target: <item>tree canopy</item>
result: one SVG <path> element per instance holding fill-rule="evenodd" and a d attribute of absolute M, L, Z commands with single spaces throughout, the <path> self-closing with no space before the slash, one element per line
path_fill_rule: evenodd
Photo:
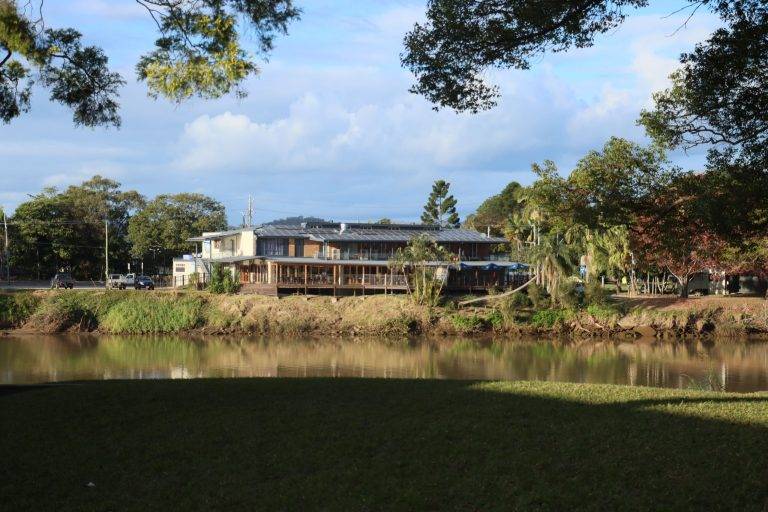
<path fill-rule="evenodd" d="M 138 79 L 147 83 L 149 96 L 156 98 L 162 97 L 179 102 L 195 96 L 203 98 L 218 98 L 233 91 L 240 96 L 247 94 L 241 87 L 246 79 L 260 71 L 255 59 L 270 53 L 277 35 L 287 33 L 288 25 L 299 17 L 301 11 L 288 0 L 134 0 L 146 9 L 148 18 L 154 21 L 159 36 L 155 43 L 155 49 L 142 56 L 136 66 Z M 126 82 L 119 74 L 108 70 L 108 56 L 98 46 L 83 46 L 83 35 L 74 28 L 46 28 L 44 20 L 44 1 L 36 0 L 20 3 L 15 0 L 0 0 L 0 119 L 6 123 L 30 110 L 32 85 L 36 82 L 50 90 L 50 100 L 64 104 L 72 109 L 74 124 L 83 126 L 120 125 L 118 96 L 120 87 Z M 241 41 L 244 32 L 254 35 L 258 42 L 255 49 L 247 50 Z"/>
<path fill-rule="evenodd" d="M 443 180 L 437 180 L 434 183 L 421 217 L 422 222 L 428 224 L 438 224 L 445 227 L 458 227 L 461 223 L 456 208 L 457 200 L 449 193 L 450 183 Z"/>
<path fill-rule="evenodd" d="M 509 194 L 509 185 L 502 194 L 488 198 L 469 219 L 473 221 L 490 211 L 498 215 L 507 210 L 505 234 L 517 247 L 516 257 L 533 265 L 541 283 L 553 294 L 566 277 L 575 275 L 575 268 L 585 267 L 587 281 L 600 275 L 618 279 L 625 276 L 635 289 L 639 272 L 671 275 L 679 284 L 680 292 L 685 295 L 689 281 L 696 272 L 713 272 L 722 274 L 745 273 L 768 276 L 768 241 L 764 228 L 768 211 L 766 180 L 753 179 L 750 187 L 742 187 L 742 181 L 723 169 L 713 168 L 700 172 L 685 171 L 671 164 L 658 145 L 643 146 L 615 137 L 608 140 L 602 149 L 588 152 L 565 177 L 551 161 L 532 165 L 538 177 L 529 187 L 512 187 L 516 193 Z"/>
<path fill-rule="evenodd" d="M 18 206 L 9 221 L 9 229 L 11 237 L 11 264 L 16 273 L 44 278 L 61 269 L 72 270 L 79 277 L 85 279 L 100 279 L 104 273 L 105 221 L 108 227 L 110 237 L 109 256 L 112 261 L 127 261 L 130 249 L 126 236 L 130 216 L 144 205 L 144 199 L 137 191 L 122 191 L 119 183 L 97 175 L 79 185 L 73 185 L 62 191 L 49 187 Z"/>
<path fill-rule="evenodd" d="M 429 0 L 425 22 L 416 24 L 406 36 L 402 63 L 414 73 L 416 81 L 411 90 L 426 97 L 438 108 L 446 107 L 461 111 L 476 112 L 494 107 L 500 94 L 498 87 L 488 84 L 482 77 L 489 68 L 529 69 L 543 54 L 593 46 L 596 36 L 620 26 L 632 10 L 651 4 L 651 0 L 575 0 L 564 2 L 545 0 Z M 711 167 L 739 167 L 743 171 L 737 175 L 768 173 L 768 107 L 768 6 L 764 0 L 686 0 L 679 10 L 691 17 L 702 7 L 721 17 L 723 26 L 680 58 L 680 67 L 671 77 L 673 86 L 654 95 L 654 107 L 641 113 L 640 122 L 657 142 L 670 148 L 704 145 L 709 146 Z"/>
<path fill-rule="evenodd" d="M 131 253 L 136 258 L 142 258 L 151 254 L 166 260 L 182 254 L 191 252 L 193 248 L 188 239 L 199 235 L 203 232 L 217 231 L 226 229 L 227 225 L 224 206 L 214 199 L 201 194 L 191 193 L 183 193 L 172 195 L 159 195 L 132 217 L 128 229 L 128 235 L 131 245 Z"/>

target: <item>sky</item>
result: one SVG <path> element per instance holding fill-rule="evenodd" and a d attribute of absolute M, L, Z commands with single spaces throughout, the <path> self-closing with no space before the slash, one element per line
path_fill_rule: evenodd
<path fill-rule="evenodd" d="M 402 222 L 417 221 L 434 180 L 449 180 L 462 219 L 512 180 L 529 185 L 534 179 L 530 164 L 553 159 L 564 176 L 587 151 L 600 148 L 613 134 L 646 144 L 644 132 L 635 122 L 641 109 L 650 106 L 652 92 L 664 88 L 681 52 L 689 51 L 718 26 L 717 18 L 701 11 L 682 28 L 688 13 L 669 14 L 686 4 L 681 0 L 660 0 L 630 16 L 622 27 L 598 38 L 594 47 L 541 57 L 530 70 L 497 70 L 488 73 L 488 80 L 501 86 L 502 99 L 495 109 L 477 114 L 458 114 L 448 109 L 435 112 L 426 100 L 407 91 L 414 78 L 399 64 L 403 35 L 424 16 L 425 2 L 404 0 L 296 0 L 303 10 L 302 19 L 291 25 L 289 35 L 278 37 L 268 62 L 262 62 L 260 74 L 246 82 L 247 98 L 226 97 L 213 101 L 194 100 L 179 105 L 147 97 L 145 85 L 135 80 L 134 66 L 140 56 L 151 50 L 156 35 L 152 20 L 133 0 L 57 0 L 44 3 L 47 27 L 77 26 L 87 43 L 102 46 L 110 58 L 110 66 L 129 82 L 121 93 L 122 128 L 74 128 L 70 110 L 48 101 L 45 90 L 35 90 L 31 112 L 0 128 L 0 205 L 9 211 L 45 186 L 62 188 L 101 173 L 150 198 L 163 193 L 198 192 L 210 195 L 225 204 L 231 225 L 240 224 L 250 193 L 254 202 L 254 222 L 295 215 L 312 215 L 339 221 L 369 221 L 385 217 Z M 690 169 L 700 168 L 705 160 L 702 152 L 671 154 L 673 162 Z"/>

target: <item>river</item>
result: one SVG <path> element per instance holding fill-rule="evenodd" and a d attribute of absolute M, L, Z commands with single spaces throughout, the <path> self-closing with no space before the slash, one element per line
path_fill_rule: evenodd
<path fill-rule="evenodd" d="M 137 337 L 102 335 L 10 335 L 0 338 L 0 384 L 23 384 L 83 380 L 228 377 L 354 377 L 564 381 L 681 388 L 718 389 L 740 392 L 768 390 L 768 342 L 681 343 L 646 341 L 592 341 L 570 342 L 547 340 L 528 341 L 499 339 L 477 340 L 462 339 L 391 341 L 350 339 L 285 339 L 163 336 Z"/>

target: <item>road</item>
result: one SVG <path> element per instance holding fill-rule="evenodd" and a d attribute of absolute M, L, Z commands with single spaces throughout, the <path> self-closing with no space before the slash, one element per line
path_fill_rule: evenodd
<path fill-rule="evenodd" d="M 51 288 L 50 281 L 13 281 L 9 284 L 6 282 L 0 282 L 0 290 L 46 290 Z M 74 288 L 77 289 L 104 289 L 104 281 L 76 281 Z M 158 284 L 156 288 L 162 288 L 162 285 Z"/>

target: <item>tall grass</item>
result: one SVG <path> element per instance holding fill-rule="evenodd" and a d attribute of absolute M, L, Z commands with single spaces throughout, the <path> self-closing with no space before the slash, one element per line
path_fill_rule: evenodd
<path fill-rule="evenodd" d="M 167 295 L 145 294 L 136 293 L 128 296 L 111 307 L 104 316 L 100 323 L 100 329 L 111 333 L 122 334 L 169 333 L 193 329 L 203 324 L 205 301 L 198 297 L 180 297 Z"/>
<path fill-rule="evenodd" d="M 24 324 L 38 308 L 40 302 L 39 298 L 30 293 L 15 293 L 11 294 L 4 294 L 0 295 L 0 327 L 6 328 L 13 327 L 18 327 Z"/>

